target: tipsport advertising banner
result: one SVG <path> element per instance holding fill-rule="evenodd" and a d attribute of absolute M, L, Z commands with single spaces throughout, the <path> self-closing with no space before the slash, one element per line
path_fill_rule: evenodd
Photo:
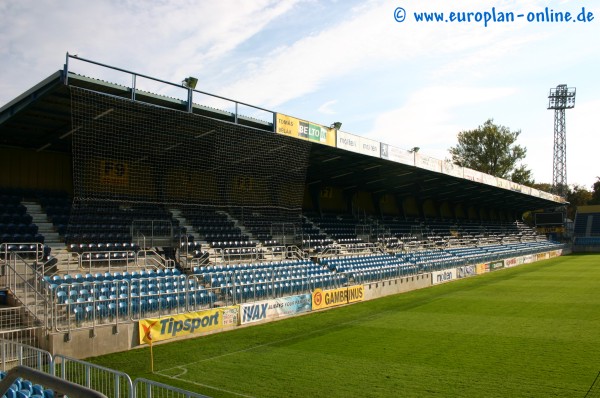
<path fill-rule="evenodd" d="M 356 285 L 338 289 L 328 290 L 316 289 L 312 294 L 312 310 L 316 310 L 351 303 L 365 300 L 364 299 L 364 285 Z"/>
<path fill-rule="evenodd" d="M 159 318 L 150 318 L 139 321 L 139 340 L 140 344 L 147 344 L 153 342 L 161 341 L 194 334 L 201 335 L 207 332 L 217 330 L 227 326 L 233 326 L 238 324 L 238 320 L 239 306 L 233 306 L 203 311 L 183 314 Z"/>
<path fill-rule="evenodd" d="M 296 296 L 279 298 L 271 300 L 240 305 L 240 310 L 241 324 L 245 324 L 294 315 L 311 311 L 311 294 L 305 294 Z"/>
<path fill-rule="evenodd" d="M 318 143 L 334 147 L 336 146 L 336 130 L 328 127 L 306 121 L 279 113 L 276 113 L 276 133 L 300 139 Z"/>

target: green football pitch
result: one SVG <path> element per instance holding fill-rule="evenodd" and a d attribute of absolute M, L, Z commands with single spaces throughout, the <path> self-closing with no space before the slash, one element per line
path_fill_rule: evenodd
<path fill-rule="evenodd" d="M 147 348 L 94 358 L 92 362 L 127 372 L 133 378 L 144 377 L 215 397 L 315 397 L 584 397 L 600 369 L 600 255 L 572 255 L 521 266 L 420 290 L 238 330 L 154 346 L 155 374 L 150 373 L 149 352 Z"/>

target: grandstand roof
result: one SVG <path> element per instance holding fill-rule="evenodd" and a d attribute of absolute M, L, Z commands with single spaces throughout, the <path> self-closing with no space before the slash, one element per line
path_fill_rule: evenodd
<path fill-rule="evenodd" d="M 400 197 L 414 195 L 421 200 L 430 199 L 440 202 L 446 201 L 473 204 L 479 206 L 523 211 L 557 206 L 560 202 L 498 187 L 412 166 L 316 143 L 311 146 L 310 163 L 308 169 L 306 184 L 310 186 L 316 185 L 341 187 L 346 190 L 356 191 L 363 190 L 382 195 L 390 193 Z M 71 152 L 71 103 L 69 87 L 64 82 L 65 71 L 57 71 L 0 109 L 0 146 L 39 150 Z M 215 127 L 222 123 L 236 123 L 250 128 L 272 133 L 274 129 L 273 121 L 264 121 L 248 117 L 236 116 L 230 112 L 194 104 L 193 113 L 214 119 Z M 68 85 L 86 88 L 102 93 L 131 99 L 131 88 L 74 74 L 69 72 Z M 137 90 L 135 100 L 184 112 L 187 106 L 186 101 Z"/>

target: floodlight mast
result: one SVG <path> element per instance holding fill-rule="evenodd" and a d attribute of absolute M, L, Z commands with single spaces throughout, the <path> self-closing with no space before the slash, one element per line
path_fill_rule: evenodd
<path fill-rule="evenodd" d="M 575 102 L 576 88 L 568 88 L 566 84 L 562 84 L 550 89 L 548 109 L 555 110 L 554 119 L 554 147 L 553 170 L 553 187 L 554 193 L 562 197 L 566 197 L 568 192 L 567 179 L 566 150 L 566 133 L 565 110 L 574 108 Z"/>

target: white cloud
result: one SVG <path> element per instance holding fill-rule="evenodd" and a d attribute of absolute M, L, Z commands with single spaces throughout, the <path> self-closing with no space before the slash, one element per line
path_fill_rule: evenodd
<path fill-rule="evenodd" d="M 336 114 L 335 110 L 331 107 L 334 105 L 339 101 L 335 100 L 331 100 L 322 104 L 318 109 L 319 112 L 327 115 L 331 115 Z"/>
<path fill-rule="evenodd" d="M 3 11 L 0 15 L 0 57 L 3 61 L 3 79 L 0 103 L 5 103 L 62 66 L 65 52 L 76 53 L 80 56 L 166 80 L 179 81 L 190 74 L 202 75 L 209 64 L 219 63 L 220 59 L 261 30 L 272 21 L 295 7 L 299 0 L 280 2 L 273 0 L 261 0 L 246 2 L 227 0 L 215 2 L 176 1 L 128 2 L 63 0 L 59 8 L 52 0 L 9 0 L 3 3 Z M 131 78 L 78 64 L 78 72 L 118 83 L 129 84 Z"/>
<path fill-rule="evenodd" d="M 450 86 L 432 86 L 417 91 L 412 94 L 403 106 L 380 114 L 376 117 L 372 129 L 367 135 L 378 140 L 403 148 L 420 147 L 423 153 L 443 159 L 447 157 L 445 150 L 456 143 L 456 134 L 464 128 L 455 116 L 456 110 L 466 106 L 491 101 L 510 96 L 516 93 L 516 89 L 508 87 L 495 87 L 485 88 Z"/>

